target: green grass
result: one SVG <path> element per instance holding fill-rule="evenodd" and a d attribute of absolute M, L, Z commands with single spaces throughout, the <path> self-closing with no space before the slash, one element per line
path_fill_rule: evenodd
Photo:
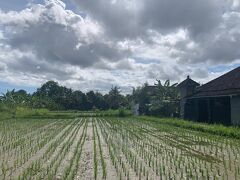
<path fill-rule="evenodd" d="M 46 109 L 32 109 L 24 107 L 17 107 L 17 108 L 13 110 L 9 108 L 5 107 L 6 108 L 0 108 L 0 120 L 14 118 L 24 118 L 36 116 L 41 117 L 45 116 L 49 114 L 49 111 Z"/>
<path fill-rule="evenodd" d="M 16 107 L 13 109 L 4 105 L 0 104 L 0 120 L 15 118 L 23 118 L 42 119 L 46 119 L 44 118 L 53 119 L 66 119 L 80 117 L 124 117 L 131 116 L 132 114 L 130 110 L 123 109 L 115 110 L 111 110 L 102 111 L 98 110 L 90 111 L 79 111 L 75 110 L 69 111 L 50 111 L 46 109 L 34 109 L 26 107 Z"/>
<path fill-rule="evenodd" d="M 0 104 L 0 120 L 8 119 L 13 117 L 14 115 L 14 111 L 10 108 L 9 108 L 3 104 L 1 102 Z"/>
<path fill-rule="evenodd" d="M 44 116 L 48 114 L 49 112 L 49 110 L 45 109 L 33 109 L 21 107 L 18 107 L 16 110 L 16 117 L 25 117 L 40 116 Z"/>
<path fill-rule="evenodd" d="M 46 109 L 34 109 L 18 107 L 15 114 L 15 118 L 21 119 L 23 118 L 40 119 L 71 119 L 73 118 L 80 117 L 78 113 L 71 112 L 65 111 L 58 112 L 54 111 L 50 111 Z"/>
<path fill-rule="evenodd" d="M 151 122 L 159 124 L 164 124 L 172 126 L 179 127 L 192 130 L 204 132 L 216 135 L 224 136 L 226 137 L 240 139 L 240 127 L 234 127 L 232 126 L 228 127 L 223 125 L 217 124 L 211 124 L 195 122 L 178 119 L 163 118 L 149 117 L 145 116 L 141 116 L 136 118 L 143 120 L 151 121 Z"/>
<path fill-rule="evenodd" d="M 23 119 L 21 118 L 43 119 L 47 118 L 48 119 L 70 119 L 78 117 L 131 117 L 131 111 L 122 109 L 118 110 L 96 111 L 88 111 L 84 112 L 78 111 L 60 111 L 62 112 L 49 111 L 46 109 L 33 109 L 21 107 L 18 107 L 14 113 L 10 110 L 7 110 L 2 107 L 0 109 L 0 120 L 14 118 L 12 117 Z M 167 118 L 160 118 L 144 116 L 141 116 L 136 119 L 150 121 L 159 125 L 162 124 L 189 129 L 193 130 L 226 137 L 240 139 L 240 127 L 234 127 L 232 126 L 228 127 L 223 125 L 217 124 L 210 124 L 188 121 L 179 119 Z"/>
<path fill-rule="evenodd" d="M 104 111 L 95 111 L 97 117 L 101 116 L 105 117 L 109 116 L 107 117 L 125 117 L 132 116 L 132 112 L 129 110 L 121 108 L 122 109 L 112 110 L 112 109 Z"/>

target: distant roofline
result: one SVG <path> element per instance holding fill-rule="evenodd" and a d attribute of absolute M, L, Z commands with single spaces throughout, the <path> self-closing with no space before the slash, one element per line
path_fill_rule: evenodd
<path fill-rule="evenodd" d="M 199 86 L 200 84 L 193 80 L 193 78 L 192 80 L 188 74 L 187 78 L 178 84 L 177 87 L 181 87 L 184 86 L 189 83 L 193 83 L 194 85 Z M 187 83 L 187 81 L 188 81 L 188 82 Z M 185 83 L 187 84 L 184 84 Z"/>

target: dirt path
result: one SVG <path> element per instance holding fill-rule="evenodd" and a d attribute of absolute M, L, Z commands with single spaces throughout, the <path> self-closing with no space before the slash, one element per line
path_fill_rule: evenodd
<path fill-rule="evenodd" d="M 80 163 L 78 172 L 76 178 L 76 179 L 81 180 L 93 180 L 94 178 L 94 166 L 93 155 L 94 157 L 93 139 L 92 118 L 90 118 L 88 119 L 87 134 L 86 140 L 83 147 L 83 149 L 82 156 L 79 163 Z"/>

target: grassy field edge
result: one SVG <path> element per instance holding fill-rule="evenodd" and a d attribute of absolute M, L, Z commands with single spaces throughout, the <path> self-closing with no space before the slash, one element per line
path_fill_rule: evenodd
<path fill-rule="evenodd" d="M 231 138 L 240 139 L 240 127 L 226 126 L 225 126 L 218 124 L 210 124 L 195 122 L 179 119 L 162 118 L 145 116 L 140 116 L 136 118 L 142 120 L 147 120 L 153 122 L 162 124 L 166 124 L 172 126 L 179 127 L 187 129 L 189 129 L 197 131 L 206 132 L 211 134 L 223 136 Z"/>

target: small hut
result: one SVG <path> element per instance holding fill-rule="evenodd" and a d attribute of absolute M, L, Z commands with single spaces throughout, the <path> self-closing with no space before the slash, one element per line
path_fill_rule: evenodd
<path fill-rule="evenodd" d="M 235 69 L 207 83 L 201 86 L 196 82 L 189 77 L 178 85 L 180 91 L 181 99 L 180 103 L 181 109 L 181 116 L 182 118 L 196 121 L 200 122 L 215 123 L 219 123 L 227 125 L 240 125 L 240 67 Z"/>

